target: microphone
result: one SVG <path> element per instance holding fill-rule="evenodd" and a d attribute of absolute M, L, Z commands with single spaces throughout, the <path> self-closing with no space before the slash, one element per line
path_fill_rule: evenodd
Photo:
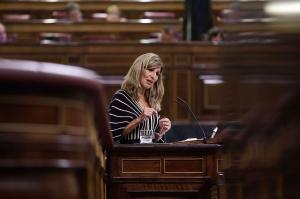
<path fill-rule="evenodd" d="M 200 128 L 203 135 L 203 143 L 206 144 L 207 137 L 206 134 L 207 134 L 206 132 L 199 123 L 198 119 L 195 115 L 193 111 L 192 111 L 190 107 L 187 103 L 187 102 L 180 98 L 181 97 L 176 96 L 176 102 L 184 106 L 187 112 L 191 114 L 192 115 L 194 120 L 197 121 L 197 126 Z"/>

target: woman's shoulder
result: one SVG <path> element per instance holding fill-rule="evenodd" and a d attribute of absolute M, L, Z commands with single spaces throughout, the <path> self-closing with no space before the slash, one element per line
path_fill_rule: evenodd
<path fill-rule="evenodd" d="M 113 97 L 113 99 L 115 99 L 118 98 L 116 99 L 130 100 L 131 98 L 128 93 L 124 90 L 122 89 L 118 89 L 120 90 L 116 91 Z"/>
<path fill-rule="evenodd" d="M 114 96 L 124 96 L 124 95 L 128 96 L 128 94 L 125 90 L 121 89 L 117 90 L 114 94 Z"/>

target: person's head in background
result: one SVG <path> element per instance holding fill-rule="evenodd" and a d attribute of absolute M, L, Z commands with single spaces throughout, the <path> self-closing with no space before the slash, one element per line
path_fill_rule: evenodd
<path fill-rule="evenodd" d="M 160 37 L 160 41 L 163 42 L 175 42 L 179 40 L 178 32 L 176 32 L 176 31 L 173 27 L 167 26 L 166 28 L 165 26 L 161 32 Z"/>
<path fill-rule="evenodd" d="M 7 40 L 7 36 L 6 29 L 4 25 L 5 24 L 0 23 L 0 43 L 5 43 Z"/>
<path fill-rule="evenodd" d="M 106 12 L 107 15 L 106 20 L 110 22 L 117 22 L 121 21 L 121 12 L 120 8 L 116 5 L 111 5 L 107 7 Z"/>
<path fill-rule="evenodd" d="M 82 20 L 82 15 L 79 4 L 72 2 L 70 2 L 65 5 L 66 18 L 71 21 L 74 22 L 81 22 Z"/>
<path fill-rule="evenodd" d="M 211 28 L 208 32 L 208 40 L 212 42 L 214 44 L 218 44 L 224 40 L 224 37 L 223 32 L 220 28 L 216 27 Z"/>
<path fill-rule="evenodd" d="M 131 67 L 126 75 L 122 84 L 122 89 L 126 91 L 131 97 L 135 99 L 139 99 L 139 95 L 144 95 L 149 103 L 151 107 L 159 111 L 161 110 L 161 103 L 164 93 L 164 87 L 162 77 L 162 72 L 164 66 L 160 58 L 157 54 L 151 53 L 141 54 L 138 58 L 136 58 Z"/>

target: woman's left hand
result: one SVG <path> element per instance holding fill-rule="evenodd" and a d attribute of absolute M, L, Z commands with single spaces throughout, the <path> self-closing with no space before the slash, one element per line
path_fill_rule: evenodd
<path fill-rule="evenodd" d="M 165 118 L 160 119 L 159 122 L 159 126 L 160 128 L 159 133 L 161 136 L 165 134 L 169 129 L 170 131 L 171 126 L 171 122 L 169 118 L 163 117 Z"/>

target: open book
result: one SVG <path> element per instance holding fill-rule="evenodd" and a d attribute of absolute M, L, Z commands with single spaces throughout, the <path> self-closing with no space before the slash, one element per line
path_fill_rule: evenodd
<path fill-rule="evenodd" d="M 205 139 L 201 138 L 186 138 L 188 139 L 178 141 L 174 143 L 186 143 L 184 144 L 189 143 L 193 144 L 200 143 L 204 143 L 203 140 Z M 210 139 L 214 138 L 218 130 L 218 127 L 215 127 L 213 130 L 212 134 L 211 135 L 208 139 Z"/>
<path fill-rule="evenodd" d="M 196 144 L 203 143 L 203 138 L 199 139 L 197 138 L 189 138 L 187 139 L 175 142 L 176 143 L 193 144 Z"/>

